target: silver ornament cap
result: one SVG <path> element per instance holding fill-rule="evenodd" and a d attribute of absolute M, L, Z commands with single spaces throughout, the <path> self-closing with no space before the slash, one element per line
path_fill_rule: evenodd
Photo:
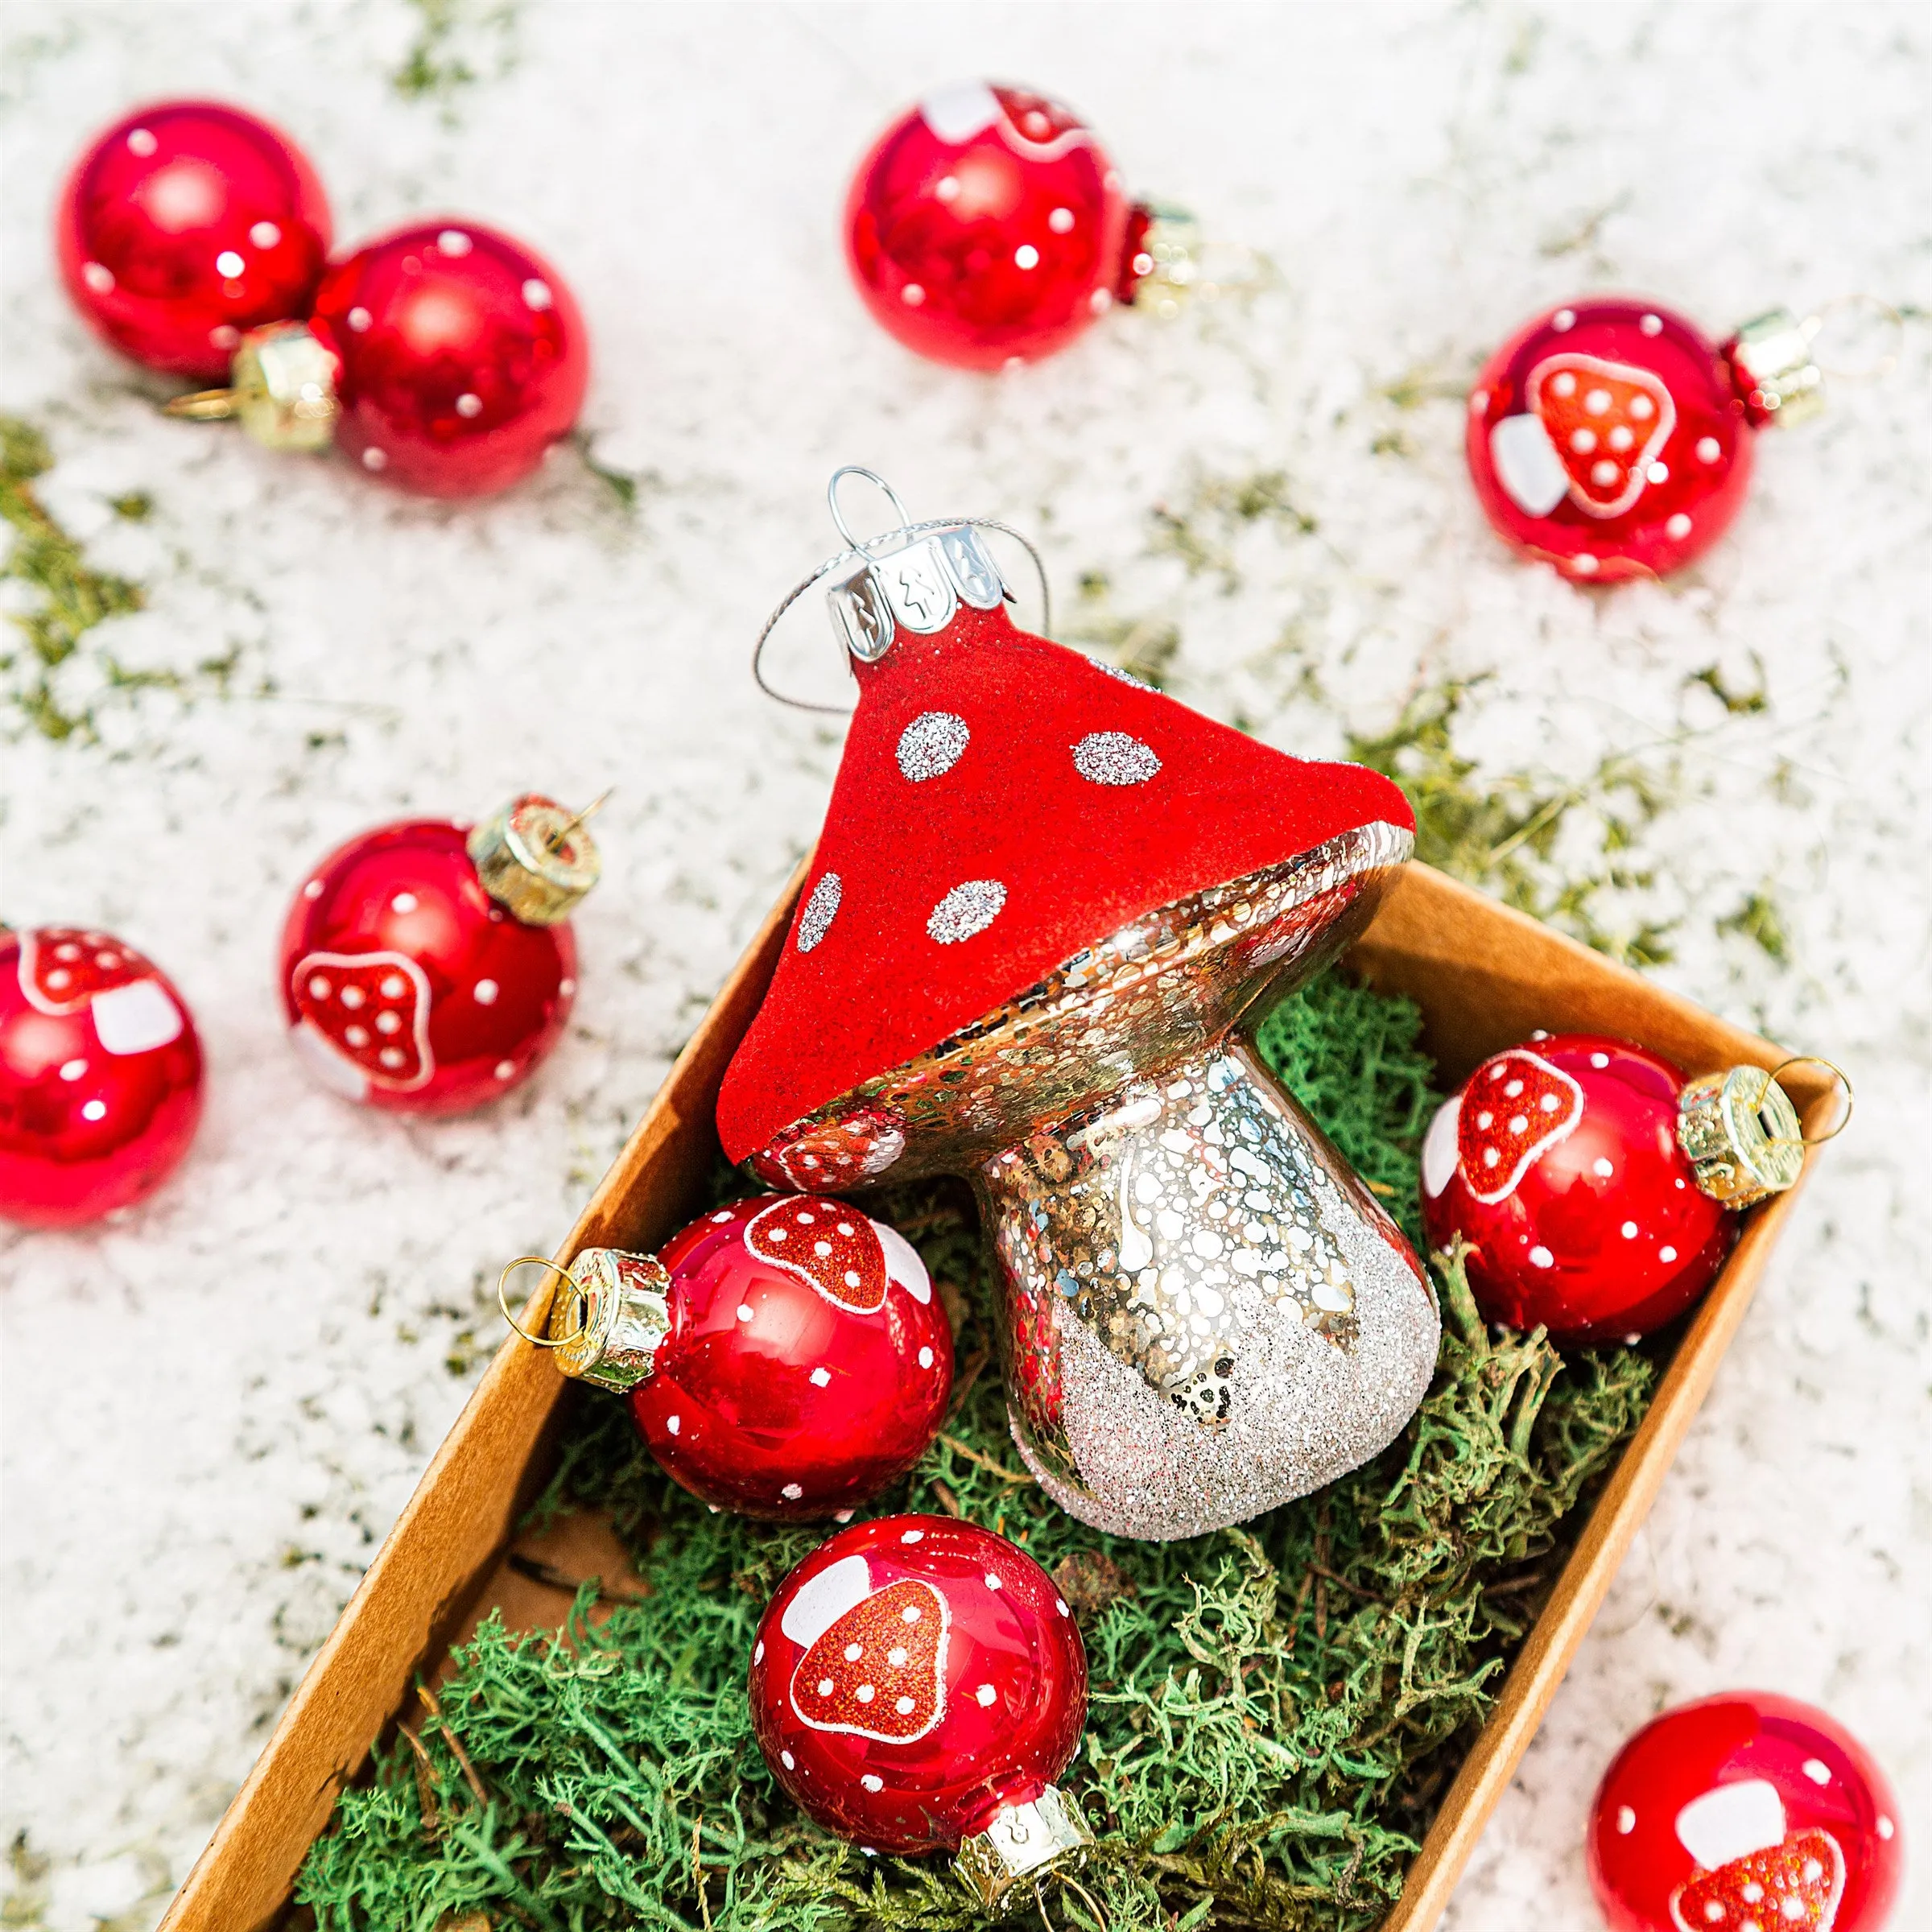
<path fill-rule="evenodd" d="M 981 1830 L 961 1842 L 955 1867 L 989 1913 L 999 1916 L 1030 1895 L 1030 1889 L 1015 1897 L 1014 1889 L 1022 1881 L 1083 1860 L 1093 1840 L 1075 1805 L 1058 1787 L 1048 1785 L 1032 1801 L 1002 1806 Z"/>
<path fill-rule="evenodd" d="M 573 1257 L 568 1272 L 572 1294 L 558 1293 L 551 1302 L 548 1332 L 559 1368 L 568 1375 L 622 1394 L 649 1379 L 654 1369 L 655 1352 L 669 1331 L 669 1274 L 655 1257 L 621 1250 L 589 1248 Z"/>

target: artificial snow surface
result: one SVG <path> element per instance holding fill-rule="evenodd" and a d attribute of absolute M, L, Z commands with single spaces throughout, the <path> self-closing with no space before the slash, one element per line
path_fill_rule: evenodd
<path fill-rule="evenodd" d="M 1452 720 L 1484 791 L 1521 774 L 1538 796 L 1586 795 L 1563 821 L 1551 856 L 1566 877 L 1620 870 L 1593 915 L 1612 938 L 1668 921 L 1662 979 L 1736 1019 L 1845 1064 L 1860 1090 L 1858 1118 L 1823 1167 L 1575 1669 L 1479 1849 L 1447 1922 L 1492 1932 L 1594 1923 L 1579 1852 L 1587 1798 L 1616 1740 L 1665 1703 L 1729 1685 L 1775 1688 L 1824 1703 L 1891 1770 L 1913 1868 L 1898 1928 L 1927 1926 L 1926 735 L 1927 21 L 1922 8 L 1850 6 L 1252 8 L 535 6 L 459 9 L 453 33 L 393 2 L 7 9 L 4 86 L 4 399 L 50 438 L 41 499 L 105 568 L 147 588 L 55 674 L 55 698 L 94 721 L 64 742 L 8 705 L 6 917 L 104 927 L 148 953 L 189 1000 L 209 1063 L 208 1116 L 184 1170 L 150 1206 L 92 1234 L 6 1241 L 4 1823 L 19 1834 L 6 1922 L 146 1926 L 189 1864 L 468 1392 L 499 1329 L 489 1284 L 510 1256 L 550 1248 L 812 835 L 838 753 L 836 722 L 778 708 L 756 693 L 745 654 L 768 609 L 832 543 L 822 490 L 841 461 L 890 477 L 914 513 L 1005 517 L 1034 536 L 1058 589 L 1056 630 L 1126 663 L 1166 659 L 1170 688 L 1291 749 L 1332 756 L 1447 680 L 1479 678 Z M 236 98 L 283 124 L 309 150 L 350 241 L 403 217 L 467 213 L 530 237 L 573 282 L 594 333 L 588 429 L 597 464 L 634 484 L 634 507 L 575 453 L 483 506 L 402 498 L 345 465 L 274 456 L 229 431 L 171 423 L 70 315 L 52 271 L 48 219 L 61 170 L 91 131 L 127 105 L 171 93 Z M 1824 419 L 1762 440 L 1751 500 L 1732 536 L 1670 585 L 1589 594 L 1510 559 L 1491 538 L 1465 482 L 1461 395 L 1489 348 L 1539 307 L 1595 287 L 1644 291 L 1715 332 L 1783 302 L 1869 291 L 1907 311 L 1901 366 L 1887 381 L 1835 385 Z M 598 824 L 605 876 L 579 917 L 582 990 L 571 1034 L 530 1085 L 473 1119 L 412 1127 L 345 1105 L 310 1081 L 285 1040 L 270 967 L 283 909 L 304 868 L 369 823 L 406 813 L 487 811 L 515 790 L 582 800 L 617 785 Z M 847 284 L 836 237 L 846 172 L 881 124 L 937 84 L 1009 76 L 1063 94 L 1107 139 L 1131 188 L 1179 201 L 1261 252 L 1275 279 L 1241 299 L 1106 320 L 1052 363 L 988 381 L 917 363 L 876 331 Z M 819 615 L 809 610 L 780 639 L 774 673 L 836 695 L 837 667 Z M 1633 760 L 1655 801 L 1608 800 L 1628 828 L 1607 857 L 1605 760 Z M 112 668 L 173 674 L 178 687 L 128 690 Z"/>

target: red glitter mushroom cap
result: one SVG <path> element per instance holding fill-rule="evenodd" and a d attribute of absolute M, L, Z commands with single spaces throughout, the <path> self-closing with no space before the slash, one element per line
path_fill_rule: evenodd
<path fill-rule="evenodd" d="M 902 579 L 888 646 L 871 662 L 854 653 L 859 697 L 807 889 L 765 1002 L 725 1073 L 716 1115 L 724 1152 L 734 1161 L 754 1154 L 813 1110 L 924 1053 L 1033 986 L 1075 955 L 1158 908 L 1290 860 L 1367 827 L 1386 827 L 1406 852 L 1415 821 L 1397 786 L 1364 766 L 1293 758 L 1073 651 L 1015 629 L 997 600 L 989 609 L 963 599 L 943 628 L 923 633 L 905 627 Z"/>

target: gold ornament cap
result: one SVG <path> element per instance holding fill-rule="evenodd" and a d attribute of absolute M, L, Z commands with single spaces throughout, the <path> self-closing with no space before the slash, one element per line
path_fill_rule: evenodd
<path fill-rule="evenodd" d="M 341 371 L 340 359 L 300 321 L 282 321 L 246 331 L 231 361 L 231 386 L 175 397 L 165 406 L 165 415 L 200 422 L 236 419 L 250 437 L 269 448 L 315 454 L 332 444 L 341 410 L 337 390 Z"/>
<path fill-rule="evenodd" d="M 620 1250 L 593 1248 L 579 1252 L 567 1270 L 572 1293 L 559 1292 L 552 1298 L 547 1333 L 559 1367 L 564 1373 L 621 1394 L 649 1379 L 654 1369 L 655 1352 L 669 1331 L 668 1273 L 654 1257 Z"/>
<path fill-rule="evenodd" d="M 1727 348 L 1729 359 L 1747 386 L 1746 404 L 1767 421 L 1790 427 L 1820 414 L 1825 407 L 1823 371 L 1811 353 L 1817 325 L 1803 322 L 1781 308 L 1742 324 Z"/>
<path fill-rule="evenodd" d="M 1137 278 L 1132 290 L 1131 305 L 1169 320 L 1175 317 L 1203 279 L 1203 235 L 1199 221 L 1190 213 L 1175 207 L 1150 204 L 1145 210 L 1149 218 L 1131 265 Z"/>
<path fill-rule="evenodd" d="M 1743 1066 L 1699 1077 L 1688 1083 L 1679 1096 L 1677 1135 L 1679 1146 L 1693 1165 L 1699 1188 L 1728 1208 L 1741 1210 L 1794 1186 L 1802 1173 L 1805 1153 L 1802 1123 L 1790 1097 L 1769 1071 L 1757 1066 Z"/>
<path fill-rule="evenodd" d="M 1002 1806 L 985 1827 L 961 1842 L 955 1867 L 989 1913 L 998 1916 L 1022 1901 L 1011 1896 L 1020 1881 L 1082 1860 L 1093 1840 L 1075 1804 L 1055 1786 L 1047 1786 L 1030 1802 Z"/>
<path fill-rule="evenodd" d="M 544 927 L 562 923 L 599 881 L 601 863 L 594 842 L 582 823 L 585 813 L 573 813 L 554 801 L 537 795 L 524 795 L 471 830 L 466 848 L 486 891 L 522 923 Z"/>

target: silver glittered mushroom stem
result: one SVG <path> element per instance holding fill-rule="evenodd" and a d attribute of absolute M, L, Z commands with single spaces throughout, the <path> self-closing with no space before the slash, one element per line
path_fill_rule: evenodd
<path fill-rule="evenodd" d="M 1108 1532 L 1155 1540 L 1191 1537 L 1245 1520 L 1323 1484 L 1375 1454 L 1400 1431 L 1427 1389 L 1440 1336 L 1433 1293 L 1402 1235 L 1249 1047 L 1232 1039 L 1122 1087 L 1100 1102 L 988 1158 L 973 1176 L 1000 1261 L 998 1323 L 1015 1444 L 1050 1496 L 1075 1517 Z"/>

